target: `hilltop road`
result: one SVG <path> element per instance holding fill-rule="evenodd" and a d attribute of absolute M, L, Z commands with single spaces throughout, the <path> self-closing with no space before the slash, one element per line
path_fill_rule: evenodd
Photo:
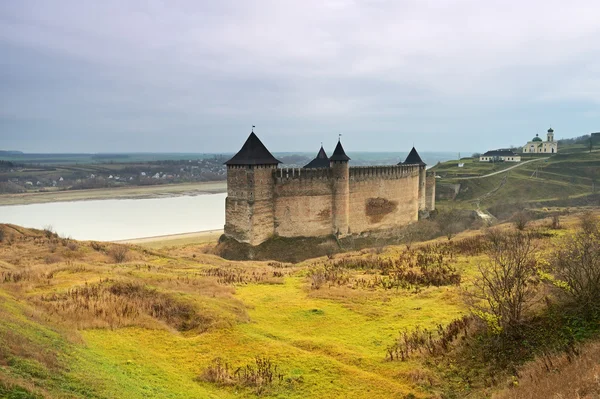
<path fill-rule="evenodd" d="M 454 180 L 460 180 L 479 179 L 488 177 L 507 172 L 515 168 L 520 167 L 524 165 L 529 163 L 547 159 L 550 157 L 543 157 L 545 158 L 540 158 L 529 160 L 524 162 L 520 162 L 515 165 L 505 169 L 491 173 L 486 175 L 480 176 L 462 177 L 454 178 Z"/>

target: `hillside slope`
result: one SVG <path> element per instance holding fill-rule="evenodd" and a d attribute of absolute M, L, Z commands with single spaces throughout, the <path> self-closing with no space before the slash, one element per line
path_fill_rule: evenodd
<path fill-rule="evenodd" d="M 455 161 L 442 164 L 432 169 L 442 178 L 437 180 L 439 186 L 450 184 L 461 184 L 460 190 L 455 199 L 457 206 L 469 207 L 478 201 L 482 207 L 491 207 L 498 204 L 515 203 L 528 203 L 564 199 L 593 193 L 600 183 L 600 152 L 558 154 L 547 159 L 529 163 L 502 173 L 479 179 L 463 179 L 459 177 L 487 174 L 497 170 L 501 170 L 514 165 L 510 163 L 501 163 L 497 165 L 475 161 L 465 162 L 466 172 L 459 172 Z"/>

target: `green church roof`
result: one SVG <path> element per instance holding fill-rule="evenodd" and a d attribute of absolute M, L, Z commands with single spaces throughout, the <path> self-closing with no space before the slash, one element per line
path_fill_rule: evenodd
<path fill-rule="evenodd" d="M 536 137 L 533 138 L 532 141 L 536 142 L 540 142 L 543 140 L 538 136 L 540 135 L 536 134 Z"/>

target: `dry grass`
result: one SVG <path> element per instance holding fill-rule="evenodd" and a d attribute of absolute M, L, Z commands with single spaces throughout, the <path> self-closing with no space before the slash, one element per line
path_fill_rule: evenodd
<path fill-rule="evenodd" d="M 233 262 L 203 252 L 204 244 L 152 249 L 127 244 L 127 261 L 118 264 L 110 255 L 111 248 L 121 244 L 82 242 L 75 243 L 32 230 L 2 225 L 0 229 L 12 236 L 11 243 L 0 242 L 0 293 L 15 304 L 13 308 L 4 307 L 19 317 L 20 323 L 40 324 L 62 329 L 56 335 L 65 336 L 67 330 L 81 339 L 75 355 L 80 362 L 70 364 L 72 378 L 92 389 L 62 396 L 56 392 L 71 384 L 35 382 L 54 397 L 88 397 L 97 391 L 107 397 L 146 398 L 149 386 L 158 397 L 174 396 L 189 397 L 247 397 L 255 391 L 269 397 L 341 397 L 352 388 L 355 397 L 385 398 L 399 392 L 401 397 L 436 397 L 446 380 L 428 361 L 448 357 L 445 346 L 457 345 L 463 334 L 437 332 L 437 323 L 446 326 L 465 312 L 456 284 L 437 286 L 442 281 L 426 274 L 451 267 L 461 279 L 460 286 L 472 283 L 476 262 L 486 250 L 480 231 L 462 231 L 449 243 L 445 237 L 428 242 L 382 247 L 327 256 L 294 264 L 255 261 Z M 41 353 L 43 348 L 53 348 L 60 360 L 70 352 L 52 342 L 30 344 L 41 335 L 31 333 L 28 339 L 3 334 L 2 326 L 13 326 L 2 319 L 3 296 L 0 301 L 0 350 L 6 348 L 4 364 L 10 356 L 35 361 L 51 371 L 53 355 Z M 420 345 L 405 357 L 406 362 L 385 362 L 386 350 L 398 337 L 398 331 L 422 331 L 413 341 Z M 526 230 L 541 232 L 536 238 L 540 251 L 546 253 L 560 237 L 570 232 L 570 215 L 560 221 L 564 227 L 547 236 L 549 219 L 531 222 Z M 254 363 L 255 357 L 272 359 L 291 375 L 264 391 L 259 366 L 268 372 L 268 363 Z M 336 270 L 320 290 L 310 290 L 310 269 L 328 266 Z M 415 272 L 407 279 L 415 284 L 409 290 L 405 284 L 388 290 L 379 279 L 389 279 L 405 269 Z M 218 356 L 237 367 L 209 363 Z M 527 374 L 522 371 L 518 389 L 527 387 Z M 82 376 L 97 374 L 101 384 Z M 15 373 L 11 381 L 26 387 Z M 304 379 L 304 383 L 288 383 L 287 379 Z M 482 389 L 474 380 L 469 389 Z M 407 275 L 399 274 L 397 280 L 406 280 Z M 247 370 L 236 378 L 238 368 Z M 370 285 L 361 281 L 380 281 Z M 514 229 L 512 224 L 499 228 Z"/>
<path fill-rule="evenodd" d="M 494 395 L 493 399 L 536 399 L 540 398 L 557 399 L 593 399 L 600 398 L 600 343 L 596 342 L 585 345 L 578 350 L 579 355 L 569 354 L 562 354 L 551 356 L 541 357 L 523 367 L 519 372 L 520 378 L 516 380 L 511 380 L 506 383 L 511 387 Z"/>
<path fill-rule="evenodd" d="M 40 296 L 33 302 L 42 307 L 51 315 L 56 314 L 65 321 L 74 322 L 79 328 L 102 327 L 108 327 L 113 328 L 134 325 L 147 325 L 150 318 L 163 322 L 167 325 L 180 331 L 188 331 L 192 330 L 205 331 L 209 328 L 213 321 L 210 317 L 203 315 L 193 303 L 150 288 L 137 282 L 113 281 L 104 281 L 100 283 L 73 288 L 62 294 L 53 293 Z"/>

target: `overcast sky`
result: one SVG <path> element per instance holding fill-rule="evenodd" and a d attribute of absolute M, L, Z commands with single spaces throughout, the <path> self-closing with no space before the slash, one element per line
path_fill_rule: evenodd
<path fill-rule="evenodd" d="M 34 152 L 237 152 L 254 124 L 255 131 L 271 151 L 316 151 L 322 141 L 330 152 L 340 132 L 347 151 L 408 151 L 413 143 L 421 151 L 477 151 L 522 144 L 552 126 L 558 139 L 600 131 L 600 2 L 569 0 L 413 0 L 218 0 L 0 0 L 0 148 Z"/>

